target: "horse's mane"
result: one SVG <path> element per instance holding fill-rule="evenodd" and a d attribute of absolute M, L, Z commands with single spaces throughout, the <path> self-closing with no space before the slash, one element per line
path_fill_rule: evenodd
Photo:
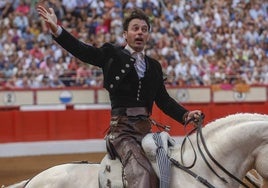
<path fill-rule="evenodd" d="M 205 125 L 207 132 L 216 131 L 217 131 L 220 129 L 225 129 L 228 127 L 237 125 L 243 122 L 254 121 L 268 121 L 268 115 L 264 114 L 254 113 L 235 113 L 237 114 L 232 114 L 225 117 L 214 120 Z"/>

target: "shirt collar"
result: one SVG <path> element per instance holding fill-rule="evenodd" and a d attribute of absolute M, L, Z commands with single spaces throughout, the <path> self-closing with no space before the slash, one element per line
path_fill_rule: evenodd
<path fill-rule="evenodd" d="M 127 44 L 125 47 L 125 49 L 129 51 L 132 56 L 134 52 L 135 54 L 135 50 L 134 50 Z M 144 58 L 144 53 L 145 55 L 144 51 L 144 50 L 140 52 Z"/>

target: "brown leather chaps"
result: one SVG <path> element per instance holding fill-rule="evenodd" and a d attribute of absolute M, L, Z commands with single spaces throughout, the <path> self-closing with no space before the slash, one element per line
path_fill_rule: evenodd
<path fill-rule="evenodd" d="M 159 181 L 155 172 L 154 171 L 141 146 L 141 142 L 143 138 L 147 133 L 151 132 L 151 124 L 149 120 L 146 116 L 135 116 L 131 117 L 125 116 L 112 116 L 111 121 L 110 128 L 106 138 L 107 150 L 111 157 L 112 158 L 118 157 L 121 161 L 123 166 L 124 179 L 126 180 L 124 186 L 128 188 L 155 188 L 159 187 Z"/>

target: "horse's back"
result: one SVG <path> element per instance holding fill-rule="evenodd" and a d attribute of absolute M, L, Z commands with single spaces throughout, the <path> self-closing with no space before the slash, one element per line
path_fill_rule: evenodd
<path fill-rule="evenodd" d="M 29 180 L 29 179 L 25 180 L 22 181 L 8 186 L 2 185 L 1 188 L 24 188 L 27 183 Z"/>
<path fill-rule="evenodd" d="M 26 186 L 26 188 L 37 188 L 35 187 L 44 188 L 60 188 L 65 187 L 63 188 L 83 187 L 87 184 L 87 187 L 98 187 L 98 173 L 100 166 L 99 164 L 81 163 L 67 163 L 69 164 L 64 164 L 55 166 L 48 169 L 40 173 L 30 180 Z"/>

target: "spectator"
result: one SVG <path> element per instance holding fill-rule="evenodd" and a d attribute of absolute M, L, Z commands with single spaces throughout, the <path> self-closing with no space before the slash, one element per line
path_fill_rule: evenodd
<path fill-rule="evenodd" d="M 234 66 L 237 68 L 226 74 L 232 77 L 236 75 L 243 76 L 245 71 L 235 72 L 240 69 L 235 66 L 241 66 L 241 59 L 243 69 L 252 69 L 252 64 L 255 60 L 251 60 L 255 55 L 264 62 L 264 59 L 268 57 L 268 34 L 267 30 L 268 26 L 268 3 L 260 0 L 242 1 L 231 0 L 225 1 L 186 1 L 174 0 L 161 2 L 154 0 L 138 1 L 140 0 L 123 1 L 115 0 L 111 1 L 71 0 L 60 1 L 48 0 L 43 2 L 47 7 L 53 7 L 62 25 L 84 41 L 95 46 L 100 46 L 106 41 L 110 41 L 116 44 L 123 45 L 125 41 L 122 36 L 122 31 L 121 27 L 123 18 L 126 14 L 126 10 L 131 7 L 141 7 L 150 18 L 154 26 L 151 32 L 151 40 L 147 42 L 146 53 L 160 59 L 164 66 L 168 66 L 172 58 L 176 58 L 176 64 L 181 64 L 181 56 L 185 56 L 191 60 L 200 69 L 203 84 L 213 84 L 214 77 L 209 80 L 214 73 L 210 73 L 207 69 L 214 66 L 209 57 L 220 58 L 219 54 L 225 58 L 226 68 L 230 70 Z M 70 61 L 71 57 L 67 55 L 53 42 L 50 34 L 45 25 L 37 19 L 35 7 L 37 2 L 36 0 L 2 0 L 0 3 L 0 22 L 1 26 L 0 33 L 0 51 L 3 52 L 3 56 L 0 60 L 0 72 L 3 72 L 3 65 L 1 61 L 10 61 L 10 55 L 15 54 L 24 61 L 23 66 L 24 71 L 31 71 L 27 69 L 33 60 L 31 52 L 38 43 L 39 50 L 45 58 L 54 57 L 54 64 L 57 65 L 61 57 L 64 57 L 67 66 L 72 66 L 71 71 L 62 71 L 71 80 L 68 85 L 72 85 L 76 78 L 76 71 L 77 67 Z M 92 84 L 101 83 L 102 75 L 98 73 L 98 76 L 91 75 L 87 78 Z M 35 63 L 40 64 L 44 59 L 34 58 Z M 265 83 L 262 78 L 254 81 L 254 83 Z M 196 84 L 190 77 L 185 79 L 191 79 L 188 83 Z M 233 78 L 227 80 L 232 84 Z M 166 63 L 161 60 L 166 58 Z M 93 66 L 89 69 L 95 69 Z M 157 46 L 157 50 L 153 49 Z M 202 65 L 198 64 L 202 61 Z"/>
<path fill-rule="evenodd" d="M 30 5 L 26 3 L 26 0 L 19 0 L 19 4 L 18 5 L 15 9 L 15 12 L 20 13 L 24 15 L 25 15 L 29 14 L 30 10 Z"/>
<path fill-rule="evenodd" d="M 25 32 L 25 31 L 29 26 L 29 21 L 27 16 L 20 12 L 15 12 L 15 17 L 13 21 L 14 26 L 20 30 L 21 32 Z"/>
<path fill-rule="evenodd" d="M 13 5 L 13 0 L 1 0 L 0 3 L 0 17 L 3 18 L 7 17 L 8 15 L 14 11 L 14 9 L 12 5 Z"/>
<path fill-rule="evenodd" d="M 88 87 L 89 85 L 85 77 L 80 77 L 76 78 L 76 81 L 73 86 L 78 87 Z"/>
<path fill-rule="evenodd" d="M 30 51 L 29 53 L 33 58 L 39 60 L 37 61 L 41 61 L 44 57 L 44 54 L 42 52 L 40 47 L 38 43 L 35 43 L 33 47 Z"/>
<path fill-rule="evenodd" d="M 53 88 L 64 88 L 65 87 L 64 83 L 60 80 L 58 76 L 55 75 L 51 80 L 49 84 L 50 87 Z"/>

